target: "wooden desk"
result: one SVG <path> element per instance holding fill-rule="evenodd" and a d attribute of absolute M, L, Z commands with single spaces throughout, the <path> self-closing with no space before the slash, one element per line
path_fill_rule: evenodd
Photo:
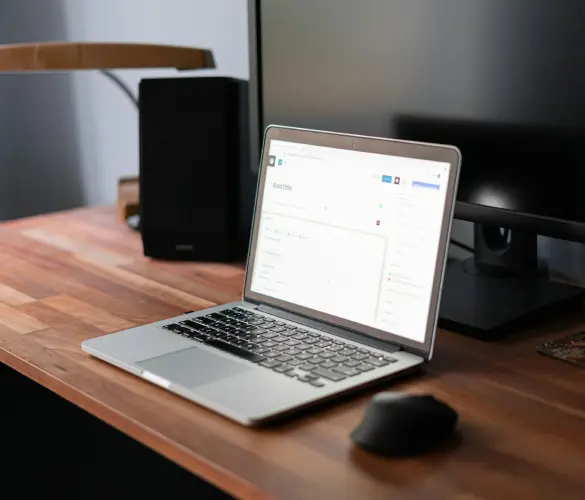
<path fill-rule="evenodd" d="M 83 354 L 79 347 L 80 341 L 108 332 L 169 317 L 184 311 L 239 298 L 244 267 L 230 265 L 151 262 L 142 257 L 139 237 L 116 219 L 114 208 L 96 208 L 49 215 L 0 225 L 0 360 L 215 485 L 239 498 L 316 499 L 431 498 L 484 499 L 582 499 L 585 494 L 585 371 L 539 355 L 534 351 L 537 342 L 581 329 L 580 318 L 566 318 L 554 325 L 496 344 L 487 344 L 443 331 L 439 333 L 435 358 L 426 372 L 382 388 L 431 393 L 453 405 L 461 415 L 460 441 L 420 459 L 387 460 L 353 449 L 347 435 L 360 420 L 372 391 L 265 430 L 249 430 Z"/>

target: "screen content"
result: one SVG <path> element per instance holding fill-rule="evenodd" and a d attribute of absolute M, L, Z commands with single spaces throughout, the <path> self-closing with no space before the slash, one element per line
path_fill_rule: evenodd
<path fill-rule="evenodd" d="M 365 325 L 419 342 L 424 342 L 436 262 L 450 165 L 445 163 L 307 145 L 273 140 L 265 157 L 266 174 L 251 283 L 251 291 Z"/>

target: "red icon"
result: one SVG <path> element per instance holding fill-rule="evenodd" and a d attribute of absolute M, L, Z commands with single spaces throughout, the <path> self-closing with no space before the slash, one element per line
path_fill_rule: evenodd
<path fill-rule="evenodd" d="M 380 221 L 378 219 L 376 222 L 377 227 L 378 226 L 380 225 Z"/>
<path fill-rule="evenodd" d="M 395 177 L 394 182 L 396 184 L 400 184 L 400 177 Z"/>

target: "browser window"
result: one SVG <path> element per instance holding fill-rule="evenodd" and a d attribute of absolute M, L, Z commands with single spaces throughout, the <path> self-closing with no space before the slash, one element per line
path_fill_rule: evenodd
<path fill-rule="evenodd" d="M 446 163 L 277 141 L 271 141 L 251 286 L 252 291 L 375 328 L 423 343 L 427 324 L 450 166 Z"/>

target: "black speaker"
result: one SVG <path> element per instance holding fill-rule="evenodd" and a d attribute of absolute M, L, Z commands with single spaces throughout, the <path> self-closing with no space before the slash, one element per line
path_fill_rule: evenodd
<path fill-rule="evenodd" d="M 248 245 L 256 183 L 250 167 L 247 82 L 232 78 L 218 77 L 144 79 L 139 83 L 140 175 L 140 227 L 145 255 L 153 258 L 175 260 L 231 261 L 243 258 Z"/>

